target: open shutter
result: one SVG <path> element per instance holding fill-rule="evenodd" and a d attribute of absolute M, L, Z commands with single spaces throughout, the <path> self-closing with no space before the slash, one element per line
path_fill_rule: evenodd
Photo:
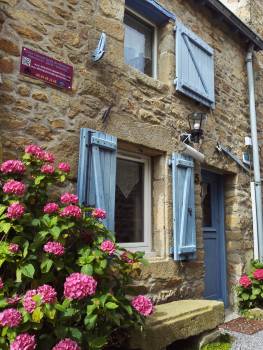
<path fill-rule="evenodd" d="M 184 155 L 174 153 L 172 157 L 172 170 L 173 192 L 173 221 L 174 255 L 174 260 L 186 260 L 195 258 L 196 246 L 195 205 L 194 186 L 194 163 L 192 158 Z"/>
<path fill-rule="evenodd" d="M 107 211 L 107 217 L 104 222 L 108 229 L 114 231 L 115 201 L 116 166 L 117 145 L 117 141 L 116 137 L 100 132 L 85 128 L 82 128 L 80 135 L 80 148 L 78 174 L 78 194 L 80 202 L 86 206 L 101 208 Z"/>
<path fill-rule="evenodd" d="M 203 104 L 215 109 L 214 75 L 214 52 L 212 48 L 199 37 L 187 28 L 180 22 L 178 21 L 176 28 L 176 78 L 175 82 L 177 90 L 189 96 Z"/>

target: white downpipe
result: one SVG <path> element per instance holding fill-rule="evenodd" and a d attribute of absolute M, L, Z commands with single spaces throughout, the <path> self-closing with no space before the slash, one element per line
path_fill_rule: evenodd
<path fill-rule="evenodd" d="M 255 98 L 254 75 L 253 66 L 253 44 L 249 49 L 247 55 L 246 60 L 248 79 L 249 98 L 250 114 L 251 137 L 252 141 L 253 159 L 254 176 L 255 196 L 256 219 L 257 221 L 257 234 L 258 252 L 258 256 L 261 261 L 263 261 L 263 229 L 262 206 L 262 202 L 261 179 L 260 173 L 259 152 L 258 148 L 257 127 L 256 111 Z M 256 247 L 253 248 L 256 249 Z"/>
<path fill-rule="evenodd" d="M 251 187 L 251 193 L 252 209 L 253 227 L 253 232 L 254 250 L 254 258 L 256 261 L 259 257 L 258 237 L 257 224 L 257 215 L 256 210 L 255 191 L 255 183 L 253 182 L 250 183 Z"/>

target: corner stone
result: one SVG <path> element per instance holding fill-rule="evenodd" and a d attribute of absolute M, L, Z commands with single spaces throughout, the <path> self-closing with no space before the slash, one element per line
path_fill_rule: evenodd
<path fill-rule="evenodd" d="M 152 350 L 160 350 L 180 339 L 185 339 L 191 336 L 197 335 L 205 331 L 214 329 L 220 324 L 224 322 L 224 306 L 223 302 L 203 300 L 181 300 L 156 306 L 155 313 L 147 320 L 144 332 L 142 333 L 137 332 L 133 334 L 130 345 L 131 349 Z"/>

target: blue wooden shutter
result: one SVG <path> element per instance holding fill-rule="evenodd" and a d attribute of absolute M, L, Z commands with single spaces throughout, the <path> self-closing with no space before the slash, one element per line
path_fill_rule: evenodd
<path fill-rule="evenodd" d="M 174 260 L 186 260 L 195 258 L 196 246 L 196 235 L 195 212 L 194 180 L 194 163 L 191 157 L 173 153 L 172 159 L 172 170 L 173 192 L 173 228 L 174 250 Z"/>
<path fill-rule="evenodd" d="M 176 28 L 176 78 L 175 82 L 177 90 L 189 96 L 203 104 L 215 109 L 214 75 L 214 52 L 212 48 L 199 37 L 187 28 L 180 22 L 178 21 Z"/>
<path fill-rule="evenodd" d="M 114 230 L 115 202 L 116 167 L 117 143 L 116 137 L 104 133 L 85 128 L 82 128 L 80 135 L 80 148 L 78 174 L 78 185 L 77 187 L 80 203 L 86 206 L 101 208 L 107 211 L 107 218 L 103 221 L 109 230 Z"/>

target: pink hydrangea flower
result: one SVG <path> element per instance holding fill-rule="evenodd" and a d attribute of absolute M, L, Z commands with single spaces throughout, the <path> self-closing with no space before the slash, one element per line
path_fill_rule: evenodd
<path fill-rule="evenodd" d="M 129 258 L 128 254 L 130 253 L 128 252 L 126 252 L 126 251 L 122 253 L 120 257 L 121 257 L 121 260 L 130 264 L 131 264 L 135 261 L 133 259 Z"/>
<path fill-rule="evenodd" d="M 97 208 L 93 210 L 91 215 L 95 218 L 100 219 L 105 219 L 107 215 L 106 216 L 106 211 L 102 209 L 98 208 Z"/>
<path fill-rule="evenodd" d="M 59 163 L 58 167 L 59 169 L 60 170 L 66 173 L 69 173 L 70 171 L 70 167 L 69 163 Z"/>
<path fill-rule="evenodd" d="M 148 316 L 152 314 L 153 310 L 153 305 L 150 299 L 142 295 L 139 295 L 133 299 L 131 303 L 134 309 L 138 312 L 144 316 Z"/>
<path fill-rule="evenodd" d="M 255 279 L 259 280 L 263 280 L 263 269 L 256 269 L 258 270 L 254 271 L 253 275 Z"/>
<path fill-rule="evenodd" d="M 23 333 L 19 335 L 18 335 L 12 343 L 11 342 L 10 350 L 34 350 L 36 349 L 36 345 L 35 336 L 27 333 Z"/>
<path fill-rule="evenodd" d="M 252 282 L 248 276 L 247 275 L 243 275 L 239 280 L 239 284 L 245 288 L 249 288 L 252 284 Z"/>
<path fill-rule="evenodd" d="M 91 295 L 95 294 L 97 285 L 97 281 L 91 276 L 85 275 L 87 274 L 77 273 L 72 273 L 71 275 L 67 277 L 65 282 L 64 285 L 64 295 L 66 298 L 74 300 L 75 299 L 79 300 Z"/>
<path fill-rule="evenodd" d="M 7 326 L 8 327 L 13 328 L 19 326 L 22 320 L 22 316 L 20 312 L 17 310 L 13 308 L 8 308 L 10 309 L 5 309 L 4 311 L 0 313 L 0 325 L 3 327 Z"/>
<path fill-rule="evenodd" d="M 106 240 L 104 241 L 103 241 L 100 247 L 101 250 L 108 253 L 110 255 L 114 254 L 114 253 L 116 250 L 115 243 L 110 240 Z"/>
<path fill-rule="evenodd" d="M 63 244 L 62 244 L 59 242 L 48 242 L 44 245 L 43 249 L 45 252 L 56 255 L 56 256 L 60 256 L 64 255 L 65 251 Z"/>
<path fill-rule="evenodd" d="M 57 293 L 55 289 L 52 286 L 45 284 L 39 287 L 38 286 L 37 292 L 41 297 L 43 302 L 45 303 L 52 304 L 56 302 L 57 298 Z"/>
<path fill-rule="evenodd" d="M 11 219 L 18 219 L 24 214 L 25 210 L 24 206 L 21 204 L 16 202 L 10 205 L 7 210 L 7 217 Z"/>
<path fill-rule="evenodd" d="M 80 218 L 81 216 L 81 210 L 78 206 L 74 205 L 69 205 L 67 206 L 61 210 L 60 215 L 62 217 L 71 217 Z"/>
<path fill-rule="evenodd" d="M 18 181 L 12 179 L 12 180 L 7 181 L 4 185 L 3 188 L 4 193 L 17 195 L 20 196 L 24 194 L 25 190 L 25 186 L 22 182 Z"/>
<path fill-rule="evenodd" d="M 54 163 L 55 159 L 54 155 L 52 153 L 45 151 L 44 150 L 40 156 L 41 160 L 43 160 L 50 163 Z"/>
<path fill-rule="evenodd" d="M 20 249 L 19 245 L 14 243 L 10 243 L 8 247 L 9 251 L 13 253 L 17 253 Z"/>
<path fill-rule="evenodd" d="M 34 144 L 30 144 L 25 147 L 25 153 L 31 154 L 32 155 L 40 159 L 41 159 L 42 156 L 44 151 L 43 150 L 42 148 Z"/>
<path fill-rule="evenodd" d="M 57 345 L 52 348 L 52 350 L 81 350 L 77 343 L 74 341 L 68 338 L 64 338 L 66 339 L 61 340 Z"/>
<path fill-rule="evenodd" d="M 46 164 L 42 166 L 40 170 L 42 173 L 47 174 L 53 174 L 55 170 L 55 169 L 53 165 Z"/>
<path fill-rule="evenodd" d="M 18 160 L 8 160 L 3 163 L 2 164 L 0 168 L 1 172 L 2 172 L 5 174 L 21 174 L 25 172 L 26 168 L 23 162 Z"/>
<path fill-rule="evenodd" d="M 43 211 L 45 212 L 43 213 L 50 214 L 57 212 L 59 208 L 58 204 L 51 202 L 49 203 L 47 203 L 44 207 Z"/>
<path fill-rule="evenodd" d="M 10 298 L 7 299 L 7 303 L 10 305 L 16 305 L 21 299 L 21 297 L 15 294 L 16 295 L 14 295 Z"/>
<path fill-rule="evenodd" d="M 37 305 L 36 301 L 35 301 L 31 298 L 36 295 L 37 295 L 37 290 L 33 289 L 34 290 L 28 290 L 25 295 L 22 302 L 23 304 L 24 309 L 29 313 L 34 313 L 32 312 L 36 309 Z"/>
<path fill-rule="evenodd" d="M 74 194 L 66 193 L 62 195 L 61 195 L 60 199 L 63 204 L 74 204 L 78 203 L 78 196 Z"/>
<path fill-rule="evenodd" d="M 4 284 L 2 279 L 0 276 L 0 290 L 4 288 Z"/>

